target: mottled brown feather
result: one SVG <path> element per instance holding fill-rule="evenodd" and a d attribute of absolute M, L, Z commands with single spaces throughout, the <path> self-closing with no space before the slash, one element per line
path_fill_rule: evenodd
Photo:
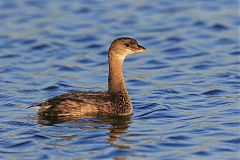
<path fill-rule="evenodd" d="M 97 114 L 102 113 L 100 114 L 122 115 L 127 115 L 132 113 L 131 109 L 129 109 L 129 105 L 132 105 L 127 103 L 127 102 L 128 101 L 123 98 L 126 97 L 120 94 L 116 95 L 112 95 L 106 92 L 75 92 L 71 93 L 68 93 L 49 99 L 43 103 L 36 105 L 40 107 L 39 112 L 40 115 L 47 116 L 64 116 L 73 115 L 71 116 L 78 115 L 93 114 Z"/>

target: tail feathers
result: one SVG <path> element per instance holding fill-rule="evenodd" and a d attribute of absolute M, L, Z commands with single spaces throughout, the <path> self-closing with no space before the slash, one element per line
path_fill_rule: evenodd
<path fill-rule="evenodd" d="M 40 109 L 42 107 L 38 105 L 35 105 L 27 107 L 28 108 Z"/>
<path fill-rule="evenodd" d="M 44 105 L 39 104 L 37 105 L 35 105 L 27 107 L 28 108 L 32 108 L 40 110 L 39 109 L 41 108 L 44 109 L 42 108 L 47 109 L 49 108 L 53 105 L 42 106 Z"/>

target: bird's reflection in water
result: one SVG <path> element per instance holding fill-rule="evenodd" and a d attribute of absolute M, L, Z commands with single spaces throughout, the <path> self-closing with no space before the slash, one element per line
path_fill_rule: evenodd
<path fill-rule="evenodd" d="M 53 125 L 62 123 L 67 122 L 73 122 L 67 127 L 72 128 L 77 128 L 86 130 L 90 130 L 105 129 L 109 130 L 108 137 L 108 141 L 113 147 L 117 147 L 119 149 L 130 149 L 130 146 L 117 144 L 117 141 L 123 134 L 128 132 L 128 129 L 131 122 L 131 115 L 127 116 L 119 116 L 93 115 L 89 116 L 85 115 L 87 116 L 71 117 L 53 117 L 39 116 L 37 120 L 39 124 L 46 125 Z M 106 125 L 111 125 L 107 128 Z M 102 126 L 104 125 L 105 127 Z"/>

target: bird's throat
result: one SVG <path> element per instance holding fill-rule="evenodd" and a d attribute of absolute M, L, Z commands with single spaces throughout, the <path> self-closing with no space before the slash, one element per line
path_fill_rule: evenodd
<path fill-rule="evenodd" d="M 127 90 L 124 79 L 123 74 L 123 64 L 125 57 L 126 56 L 118 55 L 115 53 L 111 53 L 110 51 L 109 56 L 109 70 L 108 85 L 108 89 L 109 93 L 122 93 L 127 94 Z"/>

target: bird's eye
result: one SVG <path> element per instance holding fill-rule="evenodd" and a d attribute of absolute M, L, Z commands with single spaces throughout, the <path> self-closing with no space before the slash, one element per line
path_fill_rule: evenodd
<path fill-rule="evenodd" d="M 130 48 L 131 47 L 130 44 L 125 44 L 126 47 Z"/>

